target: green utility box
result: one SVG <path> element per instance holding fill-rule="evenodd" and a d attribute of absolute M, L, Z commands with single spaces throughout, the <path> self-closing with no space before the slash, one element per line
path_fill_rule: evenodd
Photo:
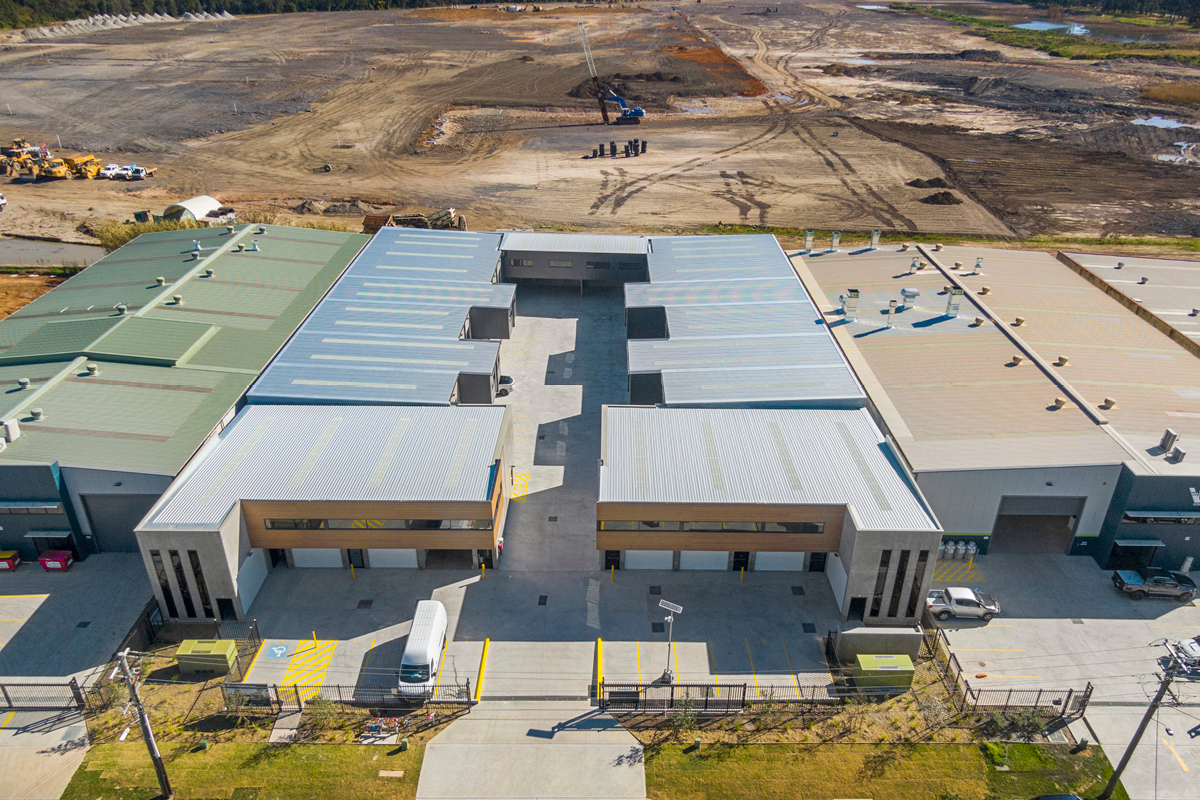
<path fill-rule="evenodd" d="M 237 646 L 235 640 L 184 640 L 176 652 L 176 659 L 181 674 L 187 676 L 207 676 L 226 675 L 231 671 L 237 659 Z"/>
<path fill-rule="evenodd" d="M 896 655 L 857 655 L 854 670 L 855 685 L 859 688 L 895 688 L 899 691 L 907 690 L 911 685 L 914 673 L 914 669 L 911 658 L 906 655 L 898 654 Z"/>

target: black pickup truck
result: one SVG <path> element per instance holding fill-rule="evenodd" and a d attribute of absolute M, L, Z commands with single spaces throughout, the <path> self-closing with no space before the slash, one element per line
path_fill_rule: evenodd
<path fill-rule="evenodd" d="M 1173 597 L 1183 603 L 1192 600 L 1196 593 L 1196 584 L 1184 573 L 1149 567 L 1144 567 L 1137 570 L 1118 570 L 1113 573 L 1112 580 L 1115 586 L 1135 600 L 1141 600 L 1151 596 Z"/>

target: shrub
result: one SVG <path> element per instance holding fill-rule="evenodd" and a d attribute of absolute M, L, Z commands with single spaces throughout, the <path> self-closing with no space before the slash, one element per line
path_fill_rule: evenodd
<path fill-rule="evenodd" d="M 197 229 L 204 227 L 200 223 L 189 220 L 165 220 L 160 222 L 140 223 L 126 223 L 110 220 L 99 224 L 95 229 L 95 234 L 103 248 L 110 253 L 145 233 L 176 230 Z"/>

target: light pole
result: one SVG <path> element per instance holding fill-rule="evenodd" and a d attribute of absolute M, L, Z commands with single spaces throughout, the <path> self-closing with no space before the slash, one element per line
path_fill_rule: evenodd
<path fill-rule="evenodd" d="M 128 663 L 128 657 L 132 655 L 139 656 L 143 655 L 126 649 L 118 654 L 121 671 L 127 683 L 131 700 L 137 712 L 144 739 L 155 769 L 160 788 L 161 797 L 165 800 L 169 800 L 174 797 L 174 793 L 169 782 L 164 763 L 156 744 L 150 724 L 149 718 L 142 702 Z"/>
<path fill-rule="evenodd" d="M 673 681 L 673 674 L 671 668 L 671 658 L 673 642 L 673 624 L 674 614 L 683 612 L 683 608 L 677 604 L 671 603 L 665 600 L 660 600 L 659 606 L 671 612 L 664 619 L 668 624 L 669 636 L 668 641 L 666 669 L 665 669 L 661 679 L 666 684 L 671 684 Z"/>

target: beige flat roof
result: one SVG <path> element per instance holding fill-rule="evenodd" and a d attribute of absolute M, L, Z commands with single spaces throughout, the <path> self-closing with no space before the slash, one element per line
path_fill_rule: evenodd
<path fill-rule="evenodd" d="M 1102 425 L 1108 412 L 1095 407 L 1105 396 L 1120 395 L 1118 409 L 1137 400 L 1132 392 L 1075 384 L 1091 376 L 1093 354 L 1055 342 L 1064 327 L 1079 326 L 1082 340 L 1092 328 L 1110 326 L 1109 317 L 1135 316 L 1048 254 L 963 248 L 930 253 L 892 248 L 794 258 L 793 263 L 815 297 L 841 346 L 914 471 L 1116 464 L 1138 458 Z M 984 256 L 984 275 L 958 278 L 966 288 L 957 318 L 946 317 L 947 292 L 958 272 L 969 272 L 978 256 Z M 839 295 L 852 288 L 860 291 L 856 321 L 844 321 L 837 312 Z M 901 288 L 920 292 L 913 305 L 894 314 L 894 328 L 886 327 L 889 300 L 902 301 Z M 1051 362 L 1061 354 L 1068 356 L 1072 366 L 1060 372 L 1047 364 L 1039 367 L 1037 356 Z M 909 268 L 914 256 L 929 266 L 910 275 Z M 1087 320 L 1079 321 L 1062 308 L 1087 310 Z M 1010 329 L 1009 324 L 1016 315 L 1026 316 L 1026 325 Z M 1169 346 L 1178 348 L 1157 330 L 1150 330 Z M 975 294 L 985 284 L 992 288 L 988 296 Z M 957 260 L 967 265 L 962 271 L 949 269 Z M 1028 353 L 1009 334 L 1025 339 Z M 1067 401 L 1060 409 L 1055 406 L 1056 397 Z M 1021 364 L 1012 365 L 1016 354 L 1023 355 Z M 940 271 L 932 255 L 947 268 Z"/>

